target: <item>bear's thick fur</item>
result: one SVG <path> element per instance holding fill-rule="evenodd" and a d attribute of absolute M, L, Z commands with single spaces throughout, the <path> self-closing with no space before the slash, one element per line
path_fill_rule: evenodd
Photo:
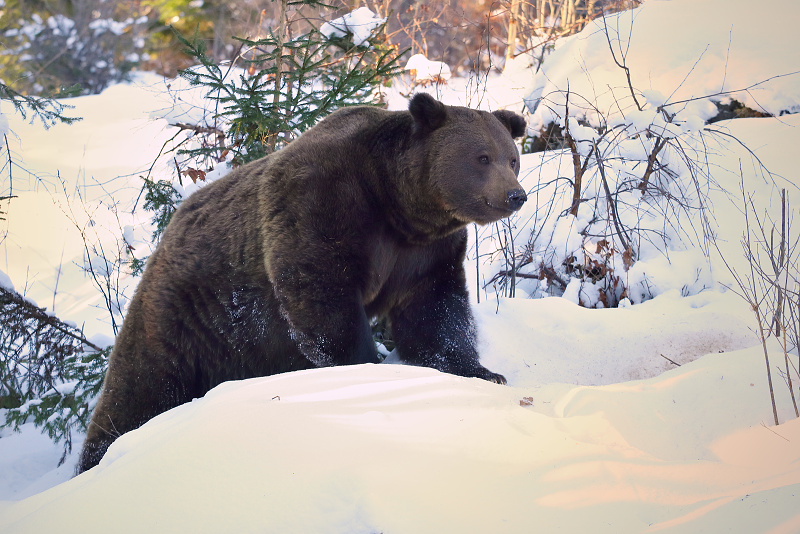
<path fill-rule="evenodd" d="M 369 323 L 370 317 L 388 317 L 399 355 L 404 361 L 459 375 L 504 383 L 506 379 L 480 365 L 476 347 L 476 331 L 467 296 L 464 267 L 467 222 L 490 223 L 512 214 L 527 199 L 517 180 L 519 169 L 518 152 L 512 138 L 524 135 L 525 119 L 506 110 L 491 113 L 444 105 L 424 93 L 412 98 L 407 112 L 392 112 L 370 107 L 354 107 L 337 111 L 280 151 L 238 169 L 187 198 L 174 215 L 145 270 L 112 353 L 101 396 L 94 411 L 77 469 L 78 473 L 95 466 L 116 437 L 138 427 L 160 413 L 200 396 L 222 382 L 316 367 L 379 362 Z"/>

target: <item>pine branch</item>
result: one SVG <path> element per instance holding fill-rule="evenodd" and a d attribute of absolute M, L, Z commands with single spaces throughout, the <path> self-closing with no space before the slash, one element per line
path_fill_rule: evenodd
<path fill-rule="evenodd" d="M 32 114 L 31 121 L 38 117 L 46 128 L 58 123 L 71 124 L 82 119 L 78 117 L 69 117 L 64 114 L 65 110 L 72 109 L 74 106 L 64 104 L 54 99 L 48 98 L 25 96 L 0 82 L 0 100 L 6 100 L 11 102 L 15 109 L 24 119 L 28 119 L 28 113 Z M 74 96 L 80 90 L 80 86 L 74 86 L 61 91 L 56 97 Z"/>
<path fill-rule="evenodd" d="M 47 313 L 45 309 L 41 308 L 26 300 L 20 294 L 0 286 L 0 316 L 4 319 L 3 323 L 7 326 L 11 324 L 12 316 L 16 322 L 35 322 L 40 328 L 48 327 L 96 351 L 101 351 L 102 349 L 87 339 L 80 330 L 60 320 L 56 317 Z"/>

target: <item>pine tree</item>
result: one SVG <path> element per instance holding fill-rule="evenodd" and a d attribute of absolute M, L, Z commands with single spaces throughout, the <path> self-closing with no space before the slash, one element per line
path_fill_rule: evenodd
<path fill-rule="evenodd" d="M 208 55 L 204 40 L 176 35 L 190 56 L 196 59 L 200 65 L 179 72 L 190 84 L 205 88 L 214 110 L 207 122 L 215 127 L 202 134 L 209 136 L 209 142 L 203 147 L 178 152 L 196 160 L 207 158 L 223 159 L 229 151 L 233 153 L 232 165 L 240 165 L 264 156 L 285 145 L 335 109 L 351 105 L 380 103 L 380 86 L 388 83 L 399 72 L 398 61 L 401 55 L 395 46 L 387 44 L 383 24 L 374 29 L 366 41 L 355 43 L 350 32 L 342 36 L 326 36 L 307 19 L 299 17 L 290 21 L 286 12 L 289 6 L 324 6 L 315 0 L 290 1 L 281 0 L 281 15 L 278 27 L 267 37 L 256 39 L 235 38 L 240 44 L 240 69 L 219 65 Z M 297 27 L 302 30 L 297 36 L 292 35 Z M 217 135 L 223 129 L 226 136 Z"/>
<path fill-rule="evenodd" d="M 53 441 L 63 443 L 62 463 L 72 448 L 73 433 L 85 431 L 90 416 L 93 400 L 99 395 L 111 347 L 102 348 L 87 340 L 79 329 L 52 316 L 11 289 L 0 286 L 0 410 L 5 416 L 4 425 L 17 430 L 23 423 L 30 422 L 43 429 Z"/>
<path fill-rule="evenodd" d="M 223 162 L 238 166 L 265 156 L 284 146 L 334 110 L 351 105 L 380 105 L 382 100 L 381 88 L 400 72 L 399 59 L 405 52 L 386 42 L 385 23 L 377 24 L 367 37 L 354 38 L 353 32 L 341 24 L 337 32 L 326 35 L 311 21 L 301 16 L 299 8 L 303 6 L 326 7 L 316 0 L 281 0 L 281 11 L 278 25 L 267 37 L 256 39 L 236 38 L 240 45 L 237 64 L 220 65 L 208 54 L 205 41 L 196 34 L 190 39 L 175 31 L 176 37 L 198 64 L 178 73 L 192 85 L 205 89 L 209 105 L 205 123 L 196 125 L 178 124 L 172 125 L 193 132 L 192 141 L 201 140 L 194 148 L 178 148 L 175 160 L 179 179 L 187 175 L 194 181 L 204 179 L 206 171 Z M 143 185 L 147 210 L 154 212 L 157 239 L 181 201 L 181 196 L 168 180 L 154 180 L 146 178 Z M 137 260 L 133 266 L 134 272 L 141 272 L 145 260 Z M 291 17 L 288 12 L 290 7 L 298 10 Z"/>

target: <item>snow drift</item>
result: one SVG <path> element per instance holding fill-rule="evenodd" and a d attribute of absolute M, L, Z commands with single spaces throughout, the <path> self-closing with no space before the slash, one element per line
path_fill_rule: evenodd
<path fill-rule="evenodd" d="M 382 365 L 319 369 L 221 385 L 201 399 L 168 412 L 116 441 L 98 467 L 55 488 L 2 510 L 2 532 L 249 532 L 308 533 L 573 532 L 716 531 L 762 532 L 777 526 L 787 533 L 800 526 L 796 505 L 800 488 L 800 419 L 773 430 L 758 425 L 767 416 L 764 381 L 749 382 L 761 372 L 762 356 L 756 348 L 706 357 L 652 379 L 599 387 L 550 384 L 540 389 L 504 387 L 422 368 Z"/>

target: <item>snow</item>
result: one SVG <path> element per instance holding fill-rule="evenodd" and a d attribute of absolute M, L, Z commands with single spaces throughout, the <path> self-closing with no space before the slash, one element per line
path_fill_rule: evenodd
<path fill-rule="evenodd" d="M 14 171 L 12 192 L 16 197 L 3 205 L 7 236 L 0 244 L 0 268 L 12 281 L 16 289 L 41 304 L 55 302 L 55 312 L 83 326 L 88 337 L 103 333 L 111 334 L 103 297 L 83 274 L 88 262 L 85 245 L 106 251 L 110 260 L 123 247 L 120 238 L 126 225 L 138 229 L 136 237 L 148 237 L 152 230 L 146 228 L 149 216 L 141 211 L 131 215 L 130 210 L 142 187 L 141 178 L 173 134 L 167 126 L 167 120 L 150 118 L 156 111 L 165 109 L 167 99 L 164 80 L 152 74 L 138 74 L 132 84 L 114 85 L 101 95 L 75 98 L 65 102 L 75 107 L 67 113 L 84 119 L 70 126 L 59 124 L 47 130 L 14 114 L 8 115 L 13 135 L 8 136 L 12 151 L 29 174 Z M 124 276 L 120 281 L 119 293 L 130 298 L 136 280 Z M 132 243 L 137 257 L 148 256 L 147 246 L 141 239 Z M 169 162 L 161 162 L 153 168 L 156 175 L 170 177 Z"/>
<path fill-rule="evenodd" d="M 451 71 L 448 65 L 440 61 L 435 61 L 429 60 L 424 54 L 415 54 L 409 58 L 404 68 L 405 71 L 410 71 L 415 81 L 419 83 L 429 81 L 437 82 L 450 80 L 451 75 Z"/>
<path fill-rule="evenodd" d="M 616 309 L 588 309 L 576 303 L 596 300 L 594 285 L 570 282 L 564 297 L 549 296 L 540 280 L 519 279 L 516 299 L 503 298 L 482 284 L 500 265 L 486 228 L 479 231 L 480 262 L 476 266 L 473 230 L 467 272 L 479 333 L 482 364 L 508 377 L 508 387 L 400 364 L 392 353 L 384 364 L 320 369 L 222 384 L 204 397 L 163 414 L 116 441 L 98 467 L 71 479 L 81 438 L 60 468 L 61 449 L 27 423 L 19 434 L 0 429 L 0 532 L 278 532 L 282 533 L 571 532 L 800 532 L 800 427 L 782 377 L 783 351 L 772 338 L 768 345 L 780 425 L 773 426 L 763 353 L 749 306 L 725 286 L 732 279 L 717 255 L 707 259 L 688 219 L 683 234 L 671 229 L 667 248 L 644 244 L 629 271 L 614 263 L 631 291 Z M 13 287 L 63 318 L 84 326 L 92 340 L 113 338 L 108 309 L 82 268 L 97 263 L 97 246 L 87 254 L 81 232 L 104 250 L 144 257 L 151 229 L 146 214 L 130 214 L 144 175 L 174 131 L 167 122 L 196 118 L 203 94 L 188 90 L 182 82 L 139 73 L 133 83 L 116 85 L 101 94 L 69 100 L 81 122 L 44 129 L 7 112 L 12 149 L 30 175 L 14 175 L 14 199 L 8 203 L 7 238 L 0 243 L 0 286 Z M 737 190 L 742 183 L 760 210 L 775 210 L 780 186 L 797 198 L 795 152 L 800 140 L 800 115 L 727 121 L 703 128 L 713 106 L 706 97 L 679 107 L 678 120 L 667 124 L 655 107 L 772 80 L 731 96 L 759 110 L 797 110 L 800 103 L 798 76 L 773 77 L 800 70 L 794 3 L 782 0 L 772 6 L 782 16 L 759 20 L 742 0 L 649 0 L 641 8 L 606 20 L 619 37 L 644 109 L 625 101 L 617 119 L 639 132 L 659 126 L 704 155 L 714 186 L 707 192 L 717 244 L 730 263 L 742 266 L 740 239 L 745 226 Z M 571 95 L 597 94 L 598 109 L 627 99 L 623 73 L 613 63 L 601 22 L 559 43 L 537 75 L 523 56 L 482 86 L 464 77 L 423 89 L 450 103 L 490 109 L 534 107 L 533 126 L 560 108 L 568 79 Z M 572 172 L 569 153 L 522 155 L 521 179 L 530 199 L 509 225 L 521 244 L 533 230 L 553 238 L 533 252 L 540 257 L 597 254 L 577 233 L 591 223 L 594 212 L 584 203 L 575 218 L 545 219 L 543 211 L 560 212 L 572 199 L 557 196 L 549 183 Z M 642 136 L 620 142 L 608 170 L 611 179 L 631 171 L 653 149 Z M 571 100 L 570 128 L 582 151 L 597 139 L 591 112 L 581 118 Z M 620 213 L 651 229 L 671 223 L 655 211 Z M 120 305 L 124 308 L 137 280 L 129 275 L 120 280 Z M 152 176 L 173 176 L 169 161 L 158 160 Z M 408 105 L 399 89 L 388 97 L 393 110 Z M 168 92 L 182 99 L 173 107 Z"/>
<path fill-rule="evenodd" d="M 361 7 L 341 17 L 328 22 L 323 23 L 320 28 L 320 32 L 329 38 L 334 37 L 345 37 L 348 33 L 352 35 L 353 43 L 357 46 L 362 46 L 369 38 L 374 30 L 384 24 L 386 19 L 380 18 L 367 7 Z"/>
<path fill-rule="evenodd" d="M 8 289 L 13 291 L 14 287 L 9 276 L 4 273 L 5 272 L 0 271 L 0 287 Z"/>
<path fill-rule="evenodd" d="M 9 127 L 8 120 L 7 116 L 1 113 L 0 114 L 0 136 L 6 136 L 9 132 Z"/>
<path fill-rule="evenodd" d="M 598 387 L 552 384 L 539 388 L 508 387 L 447 375 L 428 369 L 384 364 L 321 369 L 223 384 L 202 398 L 162 415 L 119 439 L 96 469 L 3 510 L 0 526 L 7 533 L 62 531 L 104 532 L 113 524 L 115 532 L 154 531 L 328 533 L 526 532 L 534 525 L 542 531 L 635 532 L 660 529 L 669 532 L 686 532 L 712 521 L 716 532 L 740 528 L 743 520 L 758 530 L 797 522 L 796 497 L 800 481 L 800 419 L 771 430 L 758 424 L 768 415 L 761 400 L 766 393 L 762 372 L 759 350 L 749 349 L 706 357 L 652 379 Z M 753 521 L 752 505 L 770 511 Z M 694 409 L 701 401 L 709 410 Z"/>
<path fill-rule="evenodd" d="M 2 477 L 2 486 L 0 486 L 0 525 L 5 521 L 2 501 L 18 500 L 51 488 L 64 481 L 68 480 L 74 471 L 74 459 L 71 465 L 65 464 L 56 468 L 62 453 L 61 448 L 53 445 L 49 437 L 40 433 L 31 422 L 22 425 L 21 432 L 16 433 L 8 429 L 0 429 L 0 473 Z"/>
<path fill-rule="evenodd" d="M 724 101 L 732 97 L 752 108 L 778 115 L 785 111 L 800 112 L 800 37 L 795 30 L 796 15 L 800 14 L 800 7 L 792 0 L 776 0 L 770 3 L 770 10 L 779 15 L 771 18 L 769 24 L 754 18 L 751 3 L 746 0 L 671 0 L 667 2 L 650 1 L 640 8 L 596 20 L 579 34 L 556 42 L 556 49 L 537 74 L 528 68 L 526 103 L 534 110 L 533 125 L 545 124 L 562 114 L 566 91 L 587 98 L 583 103 L 573 102 L 573 111 L 576 105 L 591 123 L 598 124 L 597 111 L 623 115 L 635 109 L 623 71 L 613 60 L 629 67 L 633 85 L 652 109 L 670 103 L 669 111 L 683 117 L 699 116 L 706 119 L 717 113 L 710 100 Z"/>

